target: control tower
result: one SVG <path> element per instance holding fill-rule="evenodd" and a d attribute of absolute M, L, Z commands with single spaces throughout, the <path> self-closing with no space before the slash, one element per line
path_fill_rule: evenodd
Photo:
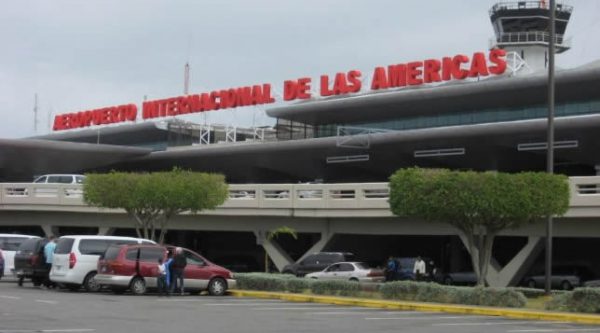
<path fill-rule="evenodd" d="M 534 72 L 547 69 L 548 56 L 550 8 L 549 0 L 533 1 L 500 2 L 494 5 L 489 12 L 490 17 L 496 36 L 490 43 L 490 47 L 504 49 L 508 52 L 516 52 Z M 561 53 L 570 49 L 570 39 L 565 39 L 564 34 L 572 12 L 573 7 L 562 4 L 556 4 L 556 34 L 555 39 L 556 53 Z"/>

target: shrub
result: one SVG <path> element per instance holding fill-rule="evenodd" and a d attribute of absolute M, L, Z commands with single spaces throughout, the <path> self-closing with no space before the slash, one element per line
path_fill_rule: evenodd
<path fill-rule="evenodd" d="M 267 291 L 286 291 L 286 277 L 272 274 L 260 273 L 236 273 L 235 278 L 237 281 L 237 287 L 240 289 L 256 290 Z"/>
<path fill-rule="evenodd" d="M 506 288 L 488 288 L 478 287 L 474 288 L 445 286 L 433 283 L 406 281 L 398 281 L 384 284 L 380 289 L 383 297 L 387 299 L 414 301 L 447 303 L 477 305 L 513 307 L 523 307 L 526 302 L 526 298 L 522 293 Z"/>
<path fill-rule="evenodd" d="M 523 293 L 525 297 L 530 298 L 534 298 L 541 297 L 545 296 L 545 290 L 543 289 L 532 288 L 520 287 L 514 287 L 508 289 Z M 556 295 L 560 294 L 565 293 L 565 291 L 559 290 L 551 290 L 551 294 Z"/>
<path fill-rule="evenodd" d="M 350 281 L 326 280 L 315 280 L 310 284 L 310 288 L 313 293 L 323 295 L 330 295 L 353 296 L 357 296 L 361 290 L 361 286 L 358 282 Z"/>
<path fill-rule="evenodd" d="M 311 280 L 302 278 L 290 278 L 286 280 L 286 287 L 287 291 L 294 293 L 301 293 L 306 290 L 310 288 Z"/>
<path fill-rule="evenodd" d="M 573 291 L 554 296 L 552 300 L 546 304 L 546 308 L 550 310 L 591 313 L 600 313 L 600 289 L 596 288 L 578 288 Z"/>

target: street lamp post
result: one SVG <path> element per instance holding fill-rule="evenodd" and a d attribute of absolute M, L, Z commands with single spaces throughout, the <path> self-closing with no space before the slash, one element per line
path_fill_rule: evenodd
<path fill-rule="evenodd" d="M 547 121 L 548 125 L 547 132 L 547 172 L 551 174 L 554 172 L 554 108 L 555 96 L 554 73 L 555 37 L 555 25 L 556 5 L 555 0 L 550 0 L 549 34 L 548 67 L 548 117 Z M 548 215 L 546 229 L 546 245 L 545 268 L 545 293 L 549 296 L 551 288 L 552 264 L 552 248 L 553 226 L 553 217 Z"/>

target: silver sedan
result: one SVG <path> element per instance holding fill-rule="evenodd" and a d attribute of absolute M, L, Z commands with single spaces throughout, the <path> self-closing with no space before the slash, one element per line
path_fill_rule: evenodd
<path fill-rule="evenodd" d="M 368 265 L 362 262 L 340 262 L 332 264 L 324 269 L 323 271 L 311 273 L 306 275 L 307 278 L 327 280 L 344 280 L 362 282 L 383 282 L 385 279 L 383 270 L 369 268 Z"/>

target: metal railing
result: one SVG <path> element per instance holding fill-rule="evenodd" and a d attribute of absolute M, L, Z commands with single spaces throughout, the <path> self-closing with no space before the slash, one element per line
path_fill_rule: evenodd
<path fill-rule="evenodd" d="M 491 16 L 496 13 L 500 11 L 508 10 L 531 9 L 549 9 L 549 0 L 543 1 L 520 1 L 504 2 L 500 2 L 496 4 L 490 9 L 489 14 Z M 561 3 L 557 3 L 556 7 L 558 12 L 564 12 L 571 13 L 573 10 L 573 6 L 566 5 Z"/>
<path fill-rule="evenodd" d="M 251 208 L 260 209 L 361 209 L 389 210 L 388 200 L 390 192 L 387 182 L 377 183 L 308 184 L 230 184 L 229 189 L 229 197 L 220 208 L 231 209 Z M 54 208 L 72 206 L 88 207 L 83 200 L 82 185 L 43 184 L 21 183 L 0 183 L 0 208 L 14 209 L 20 207 L 27 209 L 33 206 Z M 589 176 L 587 177 L 573 177 L 569 178 L 571 208 L 583 207 L 600 209 L 600 176 Z"/>
<path fill-rule="evenodd" d="M 503 33 L 496 37 L 490 40 L 490 47 L 507 43 L 511 44 L 520 43 L 524 44 L 539 43 L 549 43 L 550 39 L 550 36 L 548 32 L 540 31 L 530 31 L 526 32 L 511 32 Z M 564 38 L 564 35 L 557 34 L 555 37 L 555 42 L 557 47 L 564 48 L 571 48 L 571 38 Z"/>

